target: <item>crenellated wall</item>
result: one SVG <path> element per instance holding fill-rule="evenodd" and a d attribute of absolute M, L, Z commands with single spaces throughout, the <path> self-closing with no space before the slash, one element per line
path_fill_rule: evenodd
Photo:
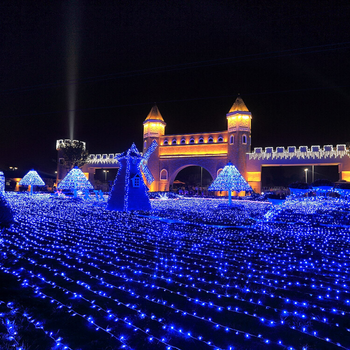
<path fill-rule="evenodd" d="M 331 145 L 326 145 L 322 147 L 317 145 L 309 146 L 302 146 L 298 147 L 292 146 L 286 147 L 267 147 L 263 150 L 262 148 L 254 148 L 254 152 L 246 154 L 247 174 L 247 180 L 253 188 L 259 193 L 261 189 L 261 175 L 262 167 L 267 166 L 295 166 L 330 165 L 338 166 L 339 175 L 342 180 L 350 181 L 350 153 L 345 144 L 339 144 L 335 146 Z"/>

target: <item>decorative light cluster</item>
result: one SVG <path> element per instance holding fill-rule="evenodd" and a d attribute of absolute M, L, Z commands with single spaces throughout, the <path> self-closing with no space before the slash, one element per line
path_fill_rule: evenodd
<path fill-rule="evenodd" d="M 30 189 L 31 194 L 33 194 L 33 187 L 36 186 L 45 186 L 45 184 L 44 182 L 39 175 L 35 170 L 31 170 L 20 180 L 19 185 L 30 186 L 31 186 Z"/>
<path fill-rule="evenodd" d="M 153 178 L 152 175 L 147 167 L 147 159 L 157 146 L 157 142 L 155 140 L 146 152 L 144 156 L 141 156 L 134 143 L 130 148 L 130 149 L 118 156 L 118 160 L 120 164 L 120 168 L 112 188 L 107 205 L 108 210 L 126 211 L 133 210 L 150 210 L 150 204 L 148 196 L 146 192 L 148 190 L 143 180 L 141 172 L 141 162 L 144 161 L 143 169 L 146 179 L 148 175 L 148 181 L 153 182 Z"/>
<path fill-rule="evenodd" d="M 154 178 L 147 165 L 147 163 L 151 155 L 156 149 L 158 146 L 158 144 L 156 140 L 153 140 L 151 144 L 144 154 L 143 155 L 140 164 L 140 169 L 145 177 L 147 182 L 149 185 L 153 183 L 154 179 Z"/>
<path fill-rule="evenodd" d="M 84 174 L 78 167 L 74 167 L 65 177 L 58 185 L 58 189 L 75 190 L 86 190 L 93 189 L 93 188 L 92 184 L 88 181 Z"/>
<path fill-rule="evenodd" d="M 348 321 L 350 315 L 349 270 L 350 229 L 339 225 L 328 226 L 292 221 L 277 223 L 274 217 L 267 221 L 267 205 L 240 201 L 241 209 L 254 214 L 256 224 L 247 226 L 238 218 L 239 210 L 223 211 L 218 206 L 223 200 L 194 199 L 192 209 L 189 200 L 152 200 L 153 212 L 134 213 L 107 211 L 103 202 L 66 200 L 45 195 L 30 197 L 19 194 L 5 194 L 15 213 L 18 224 L 3 232 L 0 248 L 0 278 L 7 276 L 11 282 L 5 285 L 12 293 L 0 293 L 0 299 L 6 303 L 16 301 L 20 310 L 26 309 L 26 319 L 30 320 L 54 349 L 73 349 L 84 348 L 105 349 L 109 348 L 142 349 L 209 349 L 316 349 L 320 350 L 345 349 L 350 348 L 350 335 Z M 201 214 L 208 217 L 201 221 L 185 222 L 173 215 L 175 211 L 185 212 L 190 209 L 199 218 Z M 233 223 L 240 222 L 244 229 L 215 225 L 223 214 L 225 223 L 231 214 Z M 323 198 L 329 210 L 340 208 L 333 199 Z M 156 217 L 157 211 L 168 220 L 160 220 Z M 212 204 L 214 213 L 209 214 L 210 208 L 208 203 Z M 293 214 L 292 199 L 289 214 Z M 284 215 L 289 215 L 286 203 Z M 315 209 L 312 213 L 323 216 Z"/>
<path fill-rule="evenodd" d="M 31 170 L 20 180 L 19 185 L 30 186 L 44 186 L 45 184 L 44 182 L 39 175 L 35 170 Z"/>
<path fill-rule="evenodd" d="M 232 192 L 233 191 L 239 192 L 244 191 L 252 191 L 252 189 L 237 169 L 232 163 L 228 163 L 219 174 L 212 184 L 208 188 L 209 191 L 229 191 L 229 200 Z"/>
<path fill-rule="evenodd" d="M 276 206 L 264 215 L 266 220 L 276 222 L 312 224 L 318 226 L 327 226 L 334 227 L 338 226 L 350 229 L 350 201 L 342 198 L 331 198 L 322 196 L 300 197 L 296 195 L 287 197 L 286 201 L 281 205 Z"/>
<path fill-rule="evenodd" d="M 90 164 L 98 164 L 111 165 L 113 166 L 118 165 L 118 161 L 117 157 L 121 154 L 119 153 L 115 153 L 117 154 L 110 153 L 112 154 L 89 154 L 89 156 L 87 162 Z"/>
<path fill-rule="evenodd" d="M 290 159 L 294 158 L 303 159 L 321 159 L 338 158 L 342 158 L 346 156 L 350 157 L 350 153 L 345 144 L 340 144 L 334 149 L 332 145 L 326 145 L 322 148 L 319 146 L 311 146 L 310 150 L 307 146 L 300 146 L 298 150 L 295 146 L 290 146 L 286 149 L 283 147 L 277 147 L 274 152 L 273 147 L 266 147 L 264 152 L 261 148 L 254 148 L 254 153 L 248 153 L 249 157 L 249 160 L 258 159 L 258 160 L 279 159 Z"/>
<path fill-rule="evenodd" d="M 0 193 L 4 193 L 5 189 L 5 177 L 3 172 L 1 170 L 0 173 Z"/>

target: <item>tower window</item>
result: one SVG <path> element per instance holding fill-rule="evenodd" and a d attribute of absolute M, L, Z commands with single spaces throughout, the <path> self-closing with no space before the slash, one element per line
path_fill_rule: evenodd
<path fill-rule="evenodd" d="M 160 173 L 160 180 L 168 180 L 168 173 L 166 169 L 162 169 Z"/>
<path fill-rule="evenodd" d="M 203 143 L 204 142 L 203 137 L 200 137 L 198 143 Z"/>
<path fill-rule="evenodd" d="M 192 136 L 189 142 L 190 144 L 194 144 L 194 138 Z"/>
<path fill-rule="evenodd" d="M 208 139 L 208 143 L 212 143 L 213 142 L 213 138 L 211 135 Z"/>
<path fill-rule="evenodd" d="M 185 142 L 187 141 L 183 138 L 182 138 L 180 143 L 183 144 L 187 143 Z"/>
<path fill-rule="evenodd" d="M 218 142 L 223 142 L 223 137 L 221 135 L 218 139 Z"/>
<path fill-rule="evenodd" d="M 164 145 L 168 145 L 168 140 L 166 138 L 163 143 Z"/>
<path fill-rule="evenodd" d="M 145 139 L 144 144 L 144 150 L 146 150 L 147 146 L 147 141 Z"/>
<path fill-rule="evenodd" d="M 242 135 L 242 144 L 247 144 L 247 136 L 246 135 Z"/>
<path fill-rule="evenodd" d="M 230 138 L 230 144 L 234 144 L 234 135 L 231 135 Z"/>
<path fill-rule="evenodd" d="M 173 139 L 172 141 L 172 145 L 176 145 L 177 143 L 176 139 Z"/>

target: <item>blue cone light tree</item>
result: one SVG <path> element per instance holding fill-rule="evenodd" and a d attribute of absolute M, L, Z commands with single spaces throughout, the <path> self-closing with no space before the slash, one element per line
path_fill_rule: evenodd
<path fill-rule="evenodd" d="M 232 191 L 240 192 L 243 191 L 250 192 L 248 191 L 253 191 L 250 185 L 246 181 L 237 169 L 233 164 L 229 162 L 223 169 L 214 181 L 208 188 L 209 191 L 228 191 L 229 205 L 233 204 L 232 203 Z"/>
<path fill-rule="evenodd" d="M 149 149 L 145 152 L 144 156 L 141 155 L 134 144 L 132 145 L 130 149 L 116 157 L 120 165 L 120 167 L 112 188 L 106 209 L 118 211 L 143 210 L 151 210 L 151 206 L 149 198 L 147 194 L 148 189 L 143 179 L 142 172 L 146 179 L 146 181 L 150 184 L 154 181 L 153 177 L 147 166 L 147 161 L 150 155 L 157 147 L 157 142 L 154 140 Z"/>
<path fill-rule="evenodd" d="M 39 175 L 35 170 L 31 170 L 20 180 L 19 185 L 30 186 L 30 193 L 33 194 L 33 187 L 36 186 L 45 186 L 45 184 L 44 182 Z"/>
<path fill-rule="evenodd" d="M 80 190 L 92 190 L 94 189 L 92 185 L 85 176 L 83 172 L 77 166 L 70 170 L 70 171 L 65 177 L 58 185 L 58 189 L 67 190 L 72 190 L 74 194 L 74 198 L 77 198 L 77 191 Z"/>

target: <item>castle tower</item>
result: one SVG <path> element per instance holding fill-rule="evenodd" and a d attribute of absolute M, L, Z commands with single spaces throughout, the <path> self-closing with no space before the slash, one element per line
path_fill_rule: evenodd
<path fill-rule="evenodd" d="M 157 105 L 154 105 L 143 123 L 143 154 L 147 150 L 154 140 L 156 140 L 158 145 L 160 144 L 159 138 L 165 134 L 165 128 L 166 124 L 163 119 L 161 114 L 158 109 Z M 153 153 L 148 160 L 148 166 L 155 180 L 151 185 L 150 191 L 158 191 L 159 189 L 160 180 L 159 157 L 159 146 Z"/>
<path fill-rule="evenodd" d="M 229 111 L 226 116 L 228 124 L 228 155 L 227 153 L 228 161 L 232 162 L 243 176 L 246 178 L 246 153 L 249 153 L 251 150 L 251 121 L 252 117 L 249 111 L 240 95 L 239 95 Z"/>

